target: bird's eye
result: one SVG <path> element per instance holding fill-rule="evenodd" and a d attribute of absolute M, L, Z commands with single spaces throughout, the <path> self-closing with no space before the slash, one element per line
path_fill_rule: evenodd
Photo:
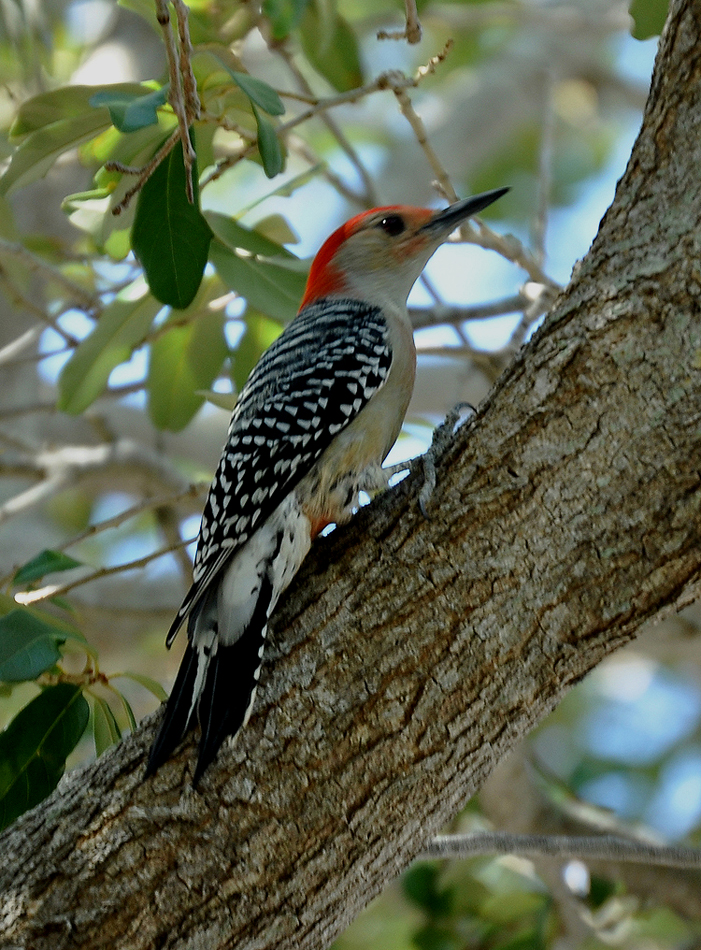
<path fill-rule="evenodd" d="M 397 236 L 405 231 L 405 223 L 401 216 L 396 214 L 391 214 L 382 218 L 378 225 L 387 234 L 392 237 Z"/>

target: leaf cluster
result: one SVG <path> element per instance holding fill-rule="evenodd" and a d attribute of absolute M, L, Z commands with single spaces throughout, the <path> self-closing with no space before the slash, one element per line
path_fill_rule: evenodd
<path fill-rule="evenodd" d="M 67 605 L 59 600 L 54 603 L 55 612 L 18 605 L 13 598 L 0 594 L 0 689 L 7 699 L 19 684 L 34 684 L 35 696 L 20 709 L 0 734 L 0 830 L 49 795 L 59 782 L 69 757 L 86 733 L 92 737 L 96 756 L 120 740 L 124 730 L 135 728 L 136 722 L 129 700 L 114 684 L 113 680 L 122 677 L 134 680 L 161 700 L 166 698 L 163 688 L 149 677 L 130 672 L 107 675 L 100 671 L 96 652 L 70 620 L 63 618 Z M 21 567 L 14 576 L 13 586 L 29 589 L 47 575 L 70 571 L 80 567 L 82 563 L 61 552 L 45 550 Z M 78 674 L 67 672 L 65 661 L 69 654 L 84 655 L 84 664 Z"/>

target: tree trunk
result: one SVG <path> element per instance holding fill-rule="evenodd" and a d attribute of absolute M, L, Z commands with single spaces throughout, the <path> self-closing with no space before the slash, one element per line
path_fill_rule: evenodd
<path fill-rule="evenodd" d="M 326 946 L 478 788 L 498 760 L 554 706 L 566 690 L 646 622 L 689 602 L 701 586 L 701 60 L 699 0 L 676 2 L 662 42 L 641 136 L 593 247 L 542 328 L 502 379 L 474 423 L 462 427 L 439 465 L 439 480 L 427 521 L 416 506 L 419 471 L 316 548 L 278 614 L 255 714 L 238 740 L 192 791 L 193 740 L 149 782 L 141 780 L 153 719 L 100 761 L 67 775 L 51 798 L 18 821 L 0 839 L 1 935 L 3 947 L 52 948 L 320 948 Z"/>

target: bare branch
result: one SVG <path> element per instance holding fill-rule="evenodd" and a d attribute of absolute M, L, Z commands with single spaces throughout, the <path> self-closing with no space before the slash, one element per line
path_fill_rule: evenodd
<path fill-rule="evenodd" d="M 536 215 L 532 227 L 532 239 L 535 260 L 541 267 L 545 264 L 545 247 L 548 211 L 551 197 L 553 151 L 555 124 L 554 94 L 555 79 L 550 71 L 544 79 L 542 111 Z"/>
<path fill-rule="evenodd" d="M 701 868 L 701 849 L 676 846 L 659 845 L 614 835 L 586 836 L 523 834 L 493 831 L 440 835 L 433 839 L 426 849 L 423 858 L 466 857 L 491 854 L 516 854 L 524 856 L 545 856 L 569 859 L 589 859 L 634 862 L 690 869 Z"/>
<path fill-rule="evenodd" d="M 134 186 L 128 190 L 122 199 L 112 210 L 113 215 L 118 216 L 127 208 L 133 198 L 143 187 L 158 166 L 172 150 L 181 137 L 179 128 L 174 130 L 155 154 L 152 159 L 143 166 L 139 168 L 124 165 L 119 162 L 110 161 L 105 164 L 105 168 L 109 171 L 116 171 L 121 173 L 138 175 L 138 179 Z"/>
<path fill-rule="evenodd" d="M 352 90 L 322 99 L 312 95 L 311 90 L 298 96 L 300 100 L 310 104 L 310 107 L 277 127 L 276 132 L 279 137 L 284 137 L 291 131 L 311 118 L 336 107 L 357 102 L 375 92 L 414 87 L 426 76 L 433 73 L 437 64 L 443 60 L 453 42 L 449 42 L 443 51 L 417 70 L 415 77 L 408 77 L 400 71 L 390 71 L 382 73 L 373 82 Z M 235 153 L 218 162 L 216 167 L 202 182 L 203 187 L 210 182 L 217 179 L 227 170 L 254 153 L 257 148 L 257 140 L 249 133 L 244 133 L 224 117 L 216 118 L 217 123 L 236 132 L 248 143 Z M 358 195 L 343 185 L 342 193 L 350 200 L 365 208 L 369 203 L 367 196 Z"/>
<path fill-rule="evenodd" d="M 530 280 L 543 286 L 550 294 L 550 301 L 554 300 L 555 294 L 551 292 L 561 290 L 560 285 L 546 274 L 531 253 L 525 248 L 520 240 L 511 234 L 501 235 L 491 229 L 478 218 L 474 218 L 478 226 L 477 231 L 471 223 L 463 225 L 459 232 L 461 241 L 474 244 L 483 248 L 495 251 L 508 260 L 522 268 L 529 276 Z"/>
<path fill-rule="evenodd" d="M 140 558 L 118 565 L 100 568 L 86 575 L 71 582 L 60 585 L 49 585 L 34 591 L 22 592 L 15 594 L 15 599 L 19 604 L 28 605 L 58 596 L 63 596 L 78 587 L 106 577 L 142 568 L 154 560 L 175 552 L 194 542 L 196 537 L 185 540 L 179 540 Z"/>
<path fill-rule="evenodd" d="M 405 39 L 411 44 L 415 44 L 421 41 L 422 31 L 416 4 L 416 0 L 405 0 L 406 22 L 404 30 L 391 31 L 379 30 L 376 35 L 378 40 L 388 39 L 393 40 L 398 40 Z"/>
<path fill-rule="evenodd" d="M 178 26 L 179 46 L 179 71 L 181 76 L 186 120 L 189 126 L 191 122 L 200 118 L 201 106 L 198 93 L 196 80 L 193 72 L 191 60 L 193 51 L 189 31 L 189 11 L 183 0 L 171 0 L 175 11 Z"/>
<path fill-rule="evenodd" d="M 186 545 L 180 545 L 181 540 L 179 528 L 179 518 L 171 505 L 161 505 L 154 508 L 155 517 L 164 540 L 173 550 L 182 578 L 188 586 L 192 575 L 192 562 L 186 550 Z"/>
<path fill-rule="evenodd" d="M 0 366 L 5 366 L 17 362 L 23 352 L 27 349 L 35 344 L 40 338 L 42 331 L 41 327 L 32 327 L 24 332 L 17 338 L 0 349 Z"/>
<path fill-rule="evenodd" d="M 319 112 L 322 121 L 334 137 L 354 167 L 364 186 L 363 203 L 369 206 L 377 203 L 375 185 L 369 173 L 360 159 L 355 149 L 334 119 L 324 111 Z M 312 90 L 304 74 L 300 71 L 291 55 L 283 44 L 269 47 L 281 57 L 303 92 L 308 95 L 312 95 Z"/>
<path fill-rule="evenodd" d="M 414 109 L 410 98 L 405 88 L 392 88 L 397 99 L 402 115 L 406 118 L 415 134 L 418 143 L 422 149 L 437 180 L 437 184 L 441 194 L 451 203 L 457 201 L 458 197 L 446 171 L 440 162 L 436 153 L 429 141 L 423 122 Z"/>
<path fill-rule="evenodd" d="M 292 134 L 287 137 L 288 148 L 307 162 L 313 168 L 319 168 L 321 174 L 338 193 L 352 203 L 356 203 L 364 207 L 361 197 L 348 186 L 312 148 L 300 135 Z"/>
<path fill-rule="evenodd" d="M 31 508 L 43 503 L 66 487 L 68 483 L 65 473 L 57 472 L 57 473 L 40 481 L 39 483 L 12 497 L 0 505 L 0 525 L 11 518 Z"/>
<path fill-rule="evenodd" d="M 414 330 L 431 326 L 448 324 L 456 325 L 473 320 L 480 320 L 520 312 L 528 304 L 532 302 L 524 294 L 516 294 L 485 304 L 481 304 L 462 307 L 437 305 L 429 308 L 410 307 L 409 313 Z"/>
<path fill-rule="evenodd" d="M 199 499 L 207 489 L 209 483 L 199 482 L 192 484 L 180 492 L 148 498 L 128 508 L 116 515 L 92 525 L 62 544 L 57 546 L 55 550 L 64 551 L 102 532 L 119 526 L 146 511 L 162 508 L 173 508 L 186 499 Z"/>
<path fill-rule="evenodd" d="M 31 270 L 40 274 L 43 278 L 52 280 L 59 284 L 69 296 L 71 302 L 87 310 L 91 310 L 97 306 L 99 302 L 96 296 L 64 274 L 61 270 L 30 251 L 21 244 L 0 238 L 0 255 L 4 254 L 16 258 Z M 68 337 L 61 329 L 51 324 L 69 342 L 74 344 L 77 342 L 72 337 Z"/>
<path fill-rule="evenodd" d="M 46 500 L 64 488 L 89 479 L 97 486 L 102 482 L 112 487 L 115 467 L 121 470 L 121 487 L 127 486 L 131 477 L 140 485 L 164 484 L 185 493 L 191 489 L 190 484 L 167 459 L 128 439 L 124 439 L 107 445 L 93 446 L 72 445 L 40 452 L 23 461 L 35 471 L 35 477 L 42 479 L 39 484 L 6 501 L 0 508 L 0 524 L 24 510 Z"/>
<path fill-rule="evenodd" d="M 178 120 L 179 138 L 182 144 L 184 161 L 186 172 L 186 187 L 188 199 L 191 204 L 194 200 L 194 193 L 192 181 L 192 169 L 196 156 L 189 135 L 189 123 L 184 96 L 184 78 L 179 67 L 179 57 L 168 9 L 168 0 L 155 0 L 157 20 L 162 30 L 168 63 L 170 80 L 169 101 Z"/>

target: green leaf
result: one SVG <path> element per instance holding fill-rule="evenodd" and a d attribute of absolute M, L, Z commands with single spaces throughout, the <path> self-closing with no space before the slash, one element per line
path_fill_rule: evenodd
<path fill-rule="evenodd" d="M 160 335 L 151 346 L 147 381 L 149 414 L 156 428 L 179 432 L 188 424 L 204 402 L 204 398 L 197 394 L 198 390 L 209 388 L 217 376 L 229 352 L 224 333 L 224 315 L 218 312 L 205 311 L 184 326 L 175 326 Z"/>
<path fill-rule="evenodd" d="M 112 94 L 135 93 L 143 96 L 143 87 L 131 82 L 105 87 L 76 86 L 66 87 L 31 98 L 22 104 L 11 130 L 12 139 L 24 139 L 13 154 L 9 167 L 0 180 L 0 194 L 4 195 L 45 175 L 60 155 L 97 135 L 110 127 L 111 121 L 107 108 L 92 108 L 89 100 L 102 89 L 109 88 Z"/>
<path fill-rule="evenodd" d="M 152 293 L 160 302 L 182 309 L 190 304 L 198 291 L 204 272 L 212 234 L 199 208 L 197 162 L 193 166 L 194 204 L 189 203 L 186 192 L 186 174 L 184 165 L 182 145 L 180 141 L 154 172 L 140 192 L 132 232 L 132 247 L 143 268 Z"/>
<path fill-rule="evenodd" d="M 545 950 L 547 945 L 539 931 L 532 927 L 527 927 L 522 929 L 516 934 L 499 945 L 499 950 Z"/>
<path fill-rule="evenodd" d="M 633 22 L 631 33 L 634 38 L 641 41 L 646 40 L 661 33 L 665 23 L 669 6 L 668 0 L 631 0 L 629 11 Z"/>
<path fill-rule="evenodd" d="M 413 866 L 402 878 L 402 886 L 407 897 L 414 903 L 432 915 L 449 914 L 452 906 L 452 894 L 451 889 L 439 889 L 439 869 L 436 865 L 427 863 L 420 863 Z"/>
<path fill-rule="evenodd" d="M 262 9 L 263 15 L 270 21 L 272 38 L 280 41 L 287 37 L 299 24 L 309 3 L 309 0 L 263 0 Z"/>
<path fill-rule="evenodd" d="M 209 51 L 212 55 L 224 68 L 234 81 L 241 91 L 245 93 L 252 102 L 270 115 L 282 115 L 285 110 L 282 100 L 271 86 L 262 80 L 233 68 L 233 60 L 231 52 L 228 48 L 220 48 L 210 44 Z"/>
<path fill-rule="evenodd" d="M 281 145 L 274 127 L 252 103 L 253 111 L 257 125 L 257 143 L 265 173 L 268 178 L 273 178 L 283 170 L 284 164 L 284 159 Z"/>
<path fill-rule="evenodd" d="M 98 757 L 109 748 L 121 741 L 121 732 L 109 704 L 103 698 L 91 694 L 92 706 L 91 723 L 96 756 Z"/>
<path fill-rule="evenodd" d="M 126 697 L 119 691 L 115 689 L 115 692 L 119 699 L 123 708 L 129 724 L 129 727 L 133 732 L 136 728 L 136 719 L 131 706 Z"/>
<path fill-rule="evenodd" d="M 275 212 L 256 222 L 255 233 L 260 234 L 279 245 L 288 244 L 298 244 L 300 240 L 299 236 L 293 230 L 284 216 Z"/>
<path fill-rule="evenodd" d="M 130 231 L 136 211 L 136 201 L 132 201 L 127 208 L 116 215 L 112 213 L 115 207 L 121 203 L 134 183 L 132 177 L 102 168 L 95 175 L 95 188 L 91 192 L 70 196 L 63 200 L 62 206 L 69 214 L 73 223 L 90 233 L 99 250 L 107 249 L 107 243 L 115 230 L 124 232 L 119 238 L 120 244 L 131 250 Z M 81 160 L 88 166 L 95 164 L 101 165 L 108 160 L 121 162 L 134 167 L 141 167 L 150 161 L 177 123 L 175 117 L 167 113 L 160 112 L 158 124 L 147 126 L 129 134 L 120 133 L 114 126 L 109 128 L 99 136 L 85 144 L 80 150 Z"/>
<path fill-rule="evenodd" d="M 93 137 L 110 126 L 109 114 L 106 110 L 91 110 L 74 118 L 56 122 L 33 133 L 15 150 L 8 168 L 0 180 L 0 194 L 5 195 L 44 176 L 62 154 Z"/>
<path fill-rule="evenodd" d="M 64 632 L 38 618 L 27 610 L 22 608 L 17 608 L 0 618 L 0 682 L 18 682 L 35 680 L 42 673 L 54 666 L 61 656 L 59 645 L 65 642 L 66 637 Z"/>
<path fill-rule="evenodd" d="M 311 65 L 339 92 L 345 92 L 362 85 L 363 77 L 357 38 L 349 23 L 339 15 L 333 16 L 324 15 L 313 3 L 308 9 L 303 20 L 301 34 L 302 48 Z"/>
<path fill-rule="evenodd" d="M 205 216 L 215 236 L 232 250 L 240 249 L 255 255 L 271 258 L 281 257 L 295 264 L 301 264 L 299 259 L 284 247 L 258 231 L 247 228 L 231 217 L 211 211 L 206 211 Z"/>
<path fill-rule="evenodd" d="M 6 615 L 16 608 L 17 610 L 17 601 L 11 596 L 0 592 L 0 616 Z"/>
<path fill-rule="evenodd" d="M 0 736 L 0 827 L 6 827 L 24 812 L 46 798 L 56 786 L 65 768 L 66 759 L 81 738 L 89 720 L 89 707 L 79 686 L 62 683 L 46 689 L 22 709 Z"/>
<path fill-rule="evenodd" d="M 266 83 L 248 74 L 234 70 L 227 64 L 225 60 L 218 56 L 217 57 L 238 87 L 247 95 L 253 105 L 257 106 L 268 114 L 277 116 L 284 114 L 285 108 L 277 92 Z"/>
<path fill-rule="evenodd" d="M 94 164 L 101 165 L 108 161 L 115 161 L 140 168 L 151 159 L 177 126 L 177 119 L 172 113 L 160 112 L 157 125 L 144 126 L 135 132 L 125 135 L 112 126 L 96 139 L 81 147 L 81 157 L 88 166 Z M 134 182 L 131 176 L 124 176 L 117 172 L 100 168 L 94 178 L 95 186 L 112 188 L 123 179 L 127 179 L 130 188 Z"/>
<path fill-rule="evenodd" d="M 150 677 L 143 674 L 128 671 L 119 674 L 115 674 L 111 679 L 122 677 L 127 678 L 141 685 L 153 694 L 159 701 L 163 702 L 167 701 L 168 697 L 167 693 L 163 688 L 160 683 Z"/>
<path fill-rule="evenodd" d="M 96 107 L 107 106 L 112 122 L 117 129 L 124 133 L 130 133 L 151 125 L 157 124 L 158 120 L 157 109 L 163 106 L 168 99 L 169 83 L 158 89 L 139 93 L 104 90 L 93 95 L 89 101 L 91 106 Z"/>
<path fill-rule="evenodd" d="M 290 197 L 298 189 L 314 179 L 323 166 L 323 163 L 318 163 L 305 171 L 291 178 L 284 180 L 282 184 L 256 198 L 248 204 L 241 208 L 238 212 L 239 217 L 256 207 L 273 196 Z"/>
<path fill-rule="evenodd" d="M 0 236 L 6 240 L 15 243 L 21 241 L 21 234 L 15 223 L 13 211 L 11 203 L 0 196 Z M 5 261 L 2 266 L 5 267 Z"/>
<path fill-rule="evenodd" d="M 139 279 L 120 292 L 112 303 L 104 309 L 95 328 L 79 345 L 62 370 L 58 382 L 58 408 L 67 413 L 77 415 L 86 409 L 105 389 L 111 372 L 116 366 L 130 358 L 134 349 L 142 343 L 162 305 L 150 295 L 144 281 Z"/>
<path fill-rule="evenodd" d="M 198 390 L 197 392 L 203 399 L 216 407 L 225 411 L 230 415 L 236 403 L 237 399 L 236 394 L 232 392 L 222 392 L 211 390 Z"/>
<path fill-rule="evenodd" d="M 15 575 L 13 581 L 15 585 L 25 584 L 42 578 L 48 574 L 70 570 L 76 567 L 83 566 L 81 562 L 61 552 L 46 549 L 21 567 Z"/>
<path fill-rule="evenodd" d="M 466 945 L 450 928 L 429 924 L 415 932 L 412 937 L 412 947 L 416 950 L 461 950 Z"/>
<path fill-rule="evenodd" d="M 238 392 L 242 389 L 251 371 L 258 361 L 263 353 L 281 333 L 282 328 L 279 322 L 274 321 L 260 313 L 251 312 L 246 315 L 246 329 L 236 349 L 233 359 L 233 368 L 232 375 Z"/>
<path fill-rule="evenodd" d="M 40 94 L 24 101 L 20 106 L 10 131 L 11 138 L 15 140 L 22 138 L 45 127 L 54 125 L 59 122 L 78 118 L 86 114 L 94 114 L 94 109 L 90 103 L 91 98 L 102 91 L 108 92 L 112 95 L 127 94 L 138 96 L 143 95 L 144 88 L 137 83 L 120 83 L 100 86 L 71 85 Z M 103 118 L 109 123 L 108 111 L 103 111 Z"/>
<path fill-rule="evenodd" d="M 211 247 L 210 258 L 223 282 L 230 288 L 245 298 L 250 305 L 268 315 L 283 322 L 287 322 L 293 318 L 298 310 L 306 282 L 306 275 L 280 263 L 267 260 L 259 257 L 239 255 L 218 240 L 214 240 Z"/>

